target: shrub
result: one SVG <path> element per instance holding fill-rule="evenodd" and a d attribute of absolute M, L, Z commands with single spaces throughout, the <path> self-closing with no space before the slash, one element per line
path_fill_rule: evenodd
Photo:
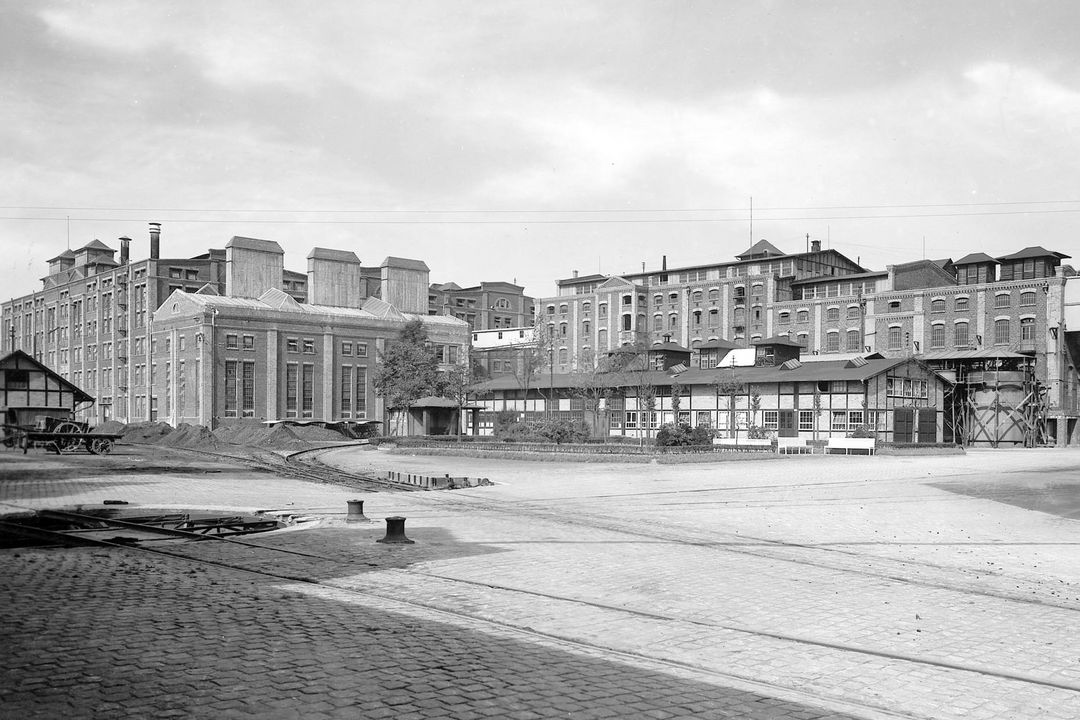
<path fill-rule="evenodd" d="M 656 438 L 656 445 L 661 446 L 677 446 L 708 445 L 712 443 L 713 433 L 711 429 L 705 426 L 698 426 L 692 429 L 685 423 L 672 424 L 668 422 L 659 428 Z"/>
<path fill-rule="evenodd" d="M 747 430 L 747 439 L 767 439 L 771 438 L 771 432 L 766 428 L 762 426 L 750 425 Z"/>
<path fill-rule="evenodd" d="M 868 425 L 864 424 L 857 427 L 846 435 L 847 437 L 856 438 L 876 438 L 876 432 L 870 429 Z"/>
<path fill-rule="evenodd" d="M 585 442 L 589 437 L 589 430 L 585 423 L 555 418 L 543 418 L 526 422 L 519 422 L 516 418 L 511 422 L 499 425 L 497 416 L 496 421 L 496 438 L 505 442 L 552 442 L 557 444 Z"/>

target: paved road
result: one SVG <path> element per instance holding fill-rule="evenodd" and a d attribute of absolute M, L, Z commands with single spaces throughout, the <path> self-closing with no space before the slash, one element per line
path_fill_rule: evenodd
<path fill-rule="evenodd" d="M 941 483 L 1006 483 L 1024 473 L 1065 474 L 1080 458 L 1074 451 L 1012 451 L 929 458 L 803 458 L 695 465 L 546 464 L 390 455 L 352 449 L 323 457 L 344 467 L 489 476 L 496 487 L 433 493 L 374 493 L 365 497 L 369 517 L 404 514 L 414 546 L 378 546 L 383 526 L 343 523 L 347 490 L 254 473 L 227 471 L 203 459 L 168 462 L 142 453 L 108 460 L 0 456 L 0 503 L 16 508 L 98 503 L 114 496 L 148 507 L 294 508 L 324 518 L 317 529 L 261 536 L 259 543 L 306 556 L 209 543 L 184 546 L 184 558 L 101 550 L 0 550 L 0 619 L 15 651 L 4 654 L 0 704 L 20 716 L 139 717 L 161 710 L 190 716 L 268 714 L 272 717 L 875 717 L 1080 718 L 1080 642 L 1072 632 L 1080 605 L 1077 521 L 942 489 Z"/>

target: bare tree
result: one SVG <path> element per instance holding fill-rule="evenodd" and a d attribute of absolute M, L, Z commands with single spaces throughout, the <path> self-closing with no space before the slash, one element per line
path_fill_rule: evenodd
<path fill-rule="evenodd" d="M 454 401 L 456 405 L 455 425 L 457 430 L 456 434 L 459 442 L 461 441 L 461 435 L 463 408 L 467 404 L 469 391 L 476 381 L 475 371 L 471 365 L 457 364 L 452 367 L 443 374 L 442 385 L 443 393 L 446 397 Z"/>
<path fill-rule="evenodd" d="M 600 408 L 604 401 L 612 395 L 613 390 L 612 375 L 604 371 L 589 358 L 580 358 L 570 378 L 570 390 L 571 396 L 582 400 L 586 410 L 591 416 L 590 431 L 595 436 L 602 436 L 606 429 L 606 423 L 602 423 Z"/>

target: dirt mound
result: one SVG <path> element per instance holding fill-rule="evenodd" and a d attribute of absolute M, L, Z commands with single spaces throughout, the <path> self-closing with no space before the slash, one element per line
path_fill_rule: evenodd
<path fill-rule="evenodd" d="M 252 445 L 261 443 L 270 432 L 270 427 L 259 424 L 257 425 L 238 425 L 222 427 L 212 432 L 214 437 L 222 442 L 240 445 Z"/>
<path fill-rule="evenodd" d="M 107 434 L 125 434 L 127 426 L 125 423 L 113 420 L 109 420 L 93 428 L 91 432 Z"/>
<path fill-rule="evenodd" d="M 221 445 L 218 440 L 205 426 L 182 423 L 172 431 L 157 440 L 155 444 L 172 447 L 207 449 L 216 449 Z"/>
<path fill-rule="evenodd" d="M 126 425 L 123 430 L 123 438 L 125 441 L 138 443 L 155 443 L 174 430 L 168 423 L 160 422 L 141 422 Z"/>

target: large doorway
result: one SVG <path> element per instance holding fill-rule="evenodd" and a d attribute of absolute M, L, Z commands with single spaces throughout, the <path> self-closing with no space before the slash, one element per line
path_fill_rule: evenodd
<path fill-rule="evenodd" d="M 899 443 L 909 443 L 913 441 L 914 421 L 914 410 L 910 408 L 898 408 L 894 410 L 894 420 L 893 441 Z"/>

